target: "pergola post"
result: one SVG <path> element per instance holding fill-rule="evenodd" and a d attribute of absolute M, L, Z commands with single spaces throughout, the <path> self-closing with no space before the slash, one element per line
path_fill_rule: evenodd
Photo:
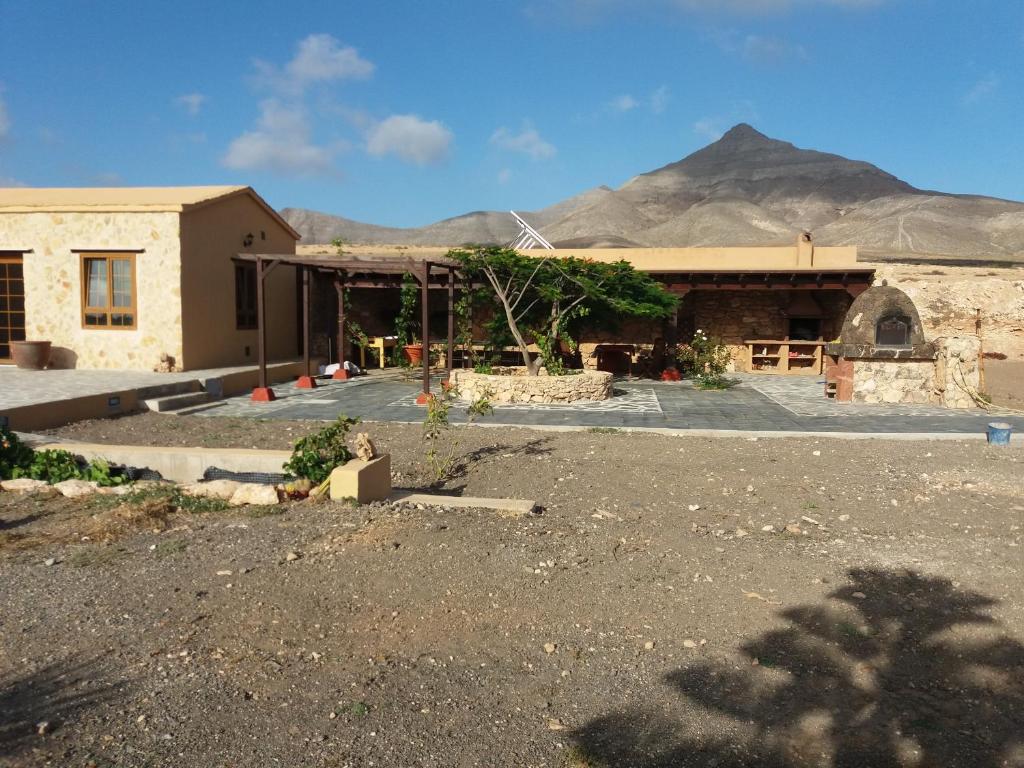
<path fill-rule="evenodd" d="M 448 327 L 447 350 L 447 380 L 450 381 L 453 368 L 454 352 L 455 326 L 455 269 L 449 266 L 447 277 L 448 305 Z"/>
<path fill-rule="evenodd" d="M 337 296 L 338 308 L 336 337 L 337 341 L 337 361 L 339 368 L 333 375 L 333 379 L 342 381 L 347 380 L 351 377 L 345 367 L 345 302 L 344 298 L 345 282 L 345 275 L 343 271 L 338 271 L 334 280 L 334 285 Z"/>
<path fill-rule="evenodd" d="M 276 395 L 267 383 L 266 356 L 266 336 L 265 291 L 264 280 L 267 273 L 264 269 L 264 262 L 263 258 L 256 258 L 256 265 L 257 333 L 258 337 L 258 386 L 252 391 L 251 400 L 258 402 L 268 402 L 276 399 Z"/>
<path fill-rule="evenodd" d="M 420 405 L 426 405 L 431 397 L 430 388 L 429 326 L 429 290 L 430 262 L 425 261 L 422 268 L 422 274 L 420 278 L 421 288 L 421 314 L 422 366 L 422 391 L 415 402 Z"/>
<path fill-rule="evenodd" d="M 297 388 L 307 388 L 311 389 L 317 386 L 311 371 L 310 346 L 310 306 L 311 284 L 311 271 L 309 266 L 302 266 L 302 339 L 303 347 L 304 375 L 299 378 L 296 385 Z"/>

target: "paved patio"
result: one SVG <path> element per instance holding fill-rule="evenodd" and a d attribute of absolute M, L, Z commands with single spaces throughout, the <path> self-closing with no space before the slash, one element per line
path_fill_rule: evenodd
<path fill-rule="evenodd" d="M 783 432 L 917 433 L 984 433 L 987 424 L 995 419 L 1010 421 L 1018 432 L 1024 431 L 1024 418 L 998 411 L 955 411 L 931 406 L 842 404 L 824 398 L 822 379 L 737 375 L 738 384 L 724 391 L 699 391 L 688 382 L 666 383 L 641 380 L 621 380 L 616 383 L 616 396 L 607 402 L 566 405 L 502 405 L 482 421 L 490 424 L 612 428 L 646 428 Z M 274 386 L 279 399 L 271 403 L 253 403 L 246 397 L 230 398 L 200 412 L 196 415 L 283 419 L 333 420 L 341 413 L 370 421 L 419 422 L 423 417 L 423 408 L 414 404 L 420 382 L 393 377 L 373 376 L 346 382 L 329 381 L 314 390 L 300 390 L 289 384 Z M 464 421 L 465 409 L 453 408 L 452 421 Z"/>
<path fill-rule="evenodd" d="M 0 370 L 0 411 L 26 406 L 128 390 L 140 390 L 157 389 L 171 385 L 217 378 L 244 371 L 255 370 L 255 365 L 249 365 L 171 373 L 162 373 L 142 371 L 116 370 L 51 369 L 43 371 L 23 370 L 11 365 L 1 365 Z"/>

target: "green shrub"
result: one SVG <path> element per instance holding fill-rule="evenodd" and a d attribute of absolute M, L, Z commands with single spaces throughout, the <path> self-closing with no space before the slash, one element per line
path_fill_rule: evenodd
<path fill-rule="evenodd" d="M 729 349 L 717 339 L 706 335 L 702 330 L 698 329 L 690 343 L 679 345 L 675 351 L 675 356 L 681 369 L 693 378 L 697 387 L 703 389 L 721 389 L 727 387 L 728 383 L 724 375 L 732 358 Z"/>
<path fill-rule="evenodd" d="M 346 443 L 347 433 L 359 420 L 340 415 L 335 422 L 321 430 L 305 437 L 296 442 L 290 460 L 283 465 L 283 469 L 293 476 L 307 479 L 315 486 L 325 482 L 333 468 L 349 461 L 353 457 Z"/>
<path fill-rule="evenodd" d="M 32 464 L 33 453 L 32 449 L 21 442 L 18 436 L 4 427 L 0 427 L 0 480 L 5 480 L 20 476 L 15 474 L 16 471 L 27 469 Z"/>
<path fill-rule="evenodd" d="M 52 484 L 71 479 L 81 479 L 81 474 L 76 457 L 68 451 L 62 450 L 43 450 L 35 452 L 28 466 L 15 469 L 14 477 L 26 477 L 37 480 L 41 480 Z"/>

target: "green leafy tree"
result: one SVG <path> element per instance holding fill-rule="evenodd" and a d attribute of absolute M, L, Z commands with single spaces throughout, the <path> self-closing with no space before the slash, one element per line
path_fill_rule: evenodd
<path fill-rule="evenodd" d="M 560 351 L 563 345 L 574 349 L 573 331 L 587 317 L 606 322 L 615 317 L 629 316 L 656 319 L 668 317 L 677 299 L 660 284 L 625 261 L 606 263 L 573 257 L 530 257 L 508 248 L 487 247 L 470 250 L 454 250 L 448 254 L 462 263 L 464 269 L 472 278 L 481 279 L 490 286 L 497 309 L 521 354 L 528 373 L 536 376 L 542 364 L 546 364 L 550 373 L 560 372 Z M 541 351 L 540 357 L 533 359 L 528 349 L 532 341 Z"/>

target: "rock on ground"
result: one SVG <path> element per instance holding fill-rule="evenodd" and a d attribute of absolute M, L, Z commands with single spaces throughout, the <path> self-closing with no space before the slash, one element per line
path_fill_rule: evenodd
<path fill-rule="evenodd" d="M 231 497 L 229 502 L 232 506 L 251 505 L 264 506 L 277 504 L 279 500 L 277 492 L 273 486 L 253 483 L 242 483 L 235 491 Z"/>

